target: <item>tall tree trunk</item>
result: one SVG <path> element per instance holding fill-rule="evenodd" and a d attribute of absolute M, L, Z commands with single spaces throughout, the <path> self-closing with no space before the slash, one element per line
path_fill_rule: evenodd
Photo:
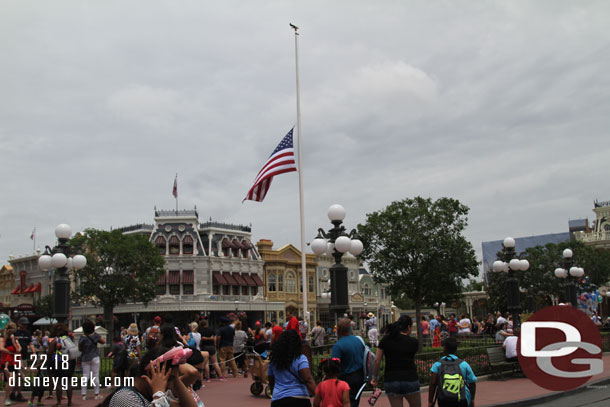
<path fill-rule="evenodd" d="M 104 314 L 104 322 L 108 331 L 108 339 L 107 343 L 111 344 L 114 339 L 114 328 L 113 307 L 111 306 L 104 306 L 103 310 Z"/>
<path fill-rule="evenodd" d="M 422 299 L 418 294 L 414 299 L 415 303 L 416 319 L 416 328 L 417 330 L 418 348 L 420 352 L 423 348 L 423 338 L 421 324 L 421 303 Z"/>

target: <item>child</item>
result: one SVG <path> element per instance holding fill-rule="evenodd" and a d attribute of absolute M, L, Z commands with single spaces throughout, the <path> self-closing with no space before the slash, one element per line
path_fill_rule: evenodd
<path fill-rule="evenodd" d="M 320 366 L 324 373 L 324 378 L 325 380 L 318 384 L 315 392 L 314 407 L 349 407 L 350 405 L 349 393 L 350 389 L 348 384 L 344 381 L 337 379 L 340 372 L 340 358 L 332 358 L 330 359 L 323 359 L 320 364 Z"/>
<path fill-rule="evenodd" d="M 43 405 L 42 400 L 43 395 L 44 397 L 45 388 L 43 385 L 43 379 L 46 375 L 46 370 L 41 369 L 43 362 L 43 358 L 36 358 L 36 364 L 32 365 L 31 369 L 36 369 L 36 373 L 35 377 L 38 378 L 32 381 L 34 385 L 32 390 L 30 399 L 28 405 L 30 407 Z M 36 403 L 33 402 L 36 396 L 38 399 Z"/>

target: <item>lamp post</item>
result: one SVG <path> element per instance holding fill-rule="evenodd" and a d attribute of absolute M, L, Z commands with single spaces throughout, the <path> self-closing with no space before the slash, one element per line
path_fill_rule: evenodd
<path fill-rule="evenodd" d="M 352 255 L 357 256 L 362 253 L 363 245 L 361 241 L 355 238 L 355 229 L 346 234 L 345 228 L 342 224 L 345 217 L 346 211 L 341 205 L 336 204 L 329 207 L 328 212 L 329 219 L 333 225 L 333 228 L 326 231 L 319 227 L 317 237 L 312 241 L 311 246 L 314 253 L 319 256 L 326 253 L 334 257 L 335 262 L 330 268 L 330 310 L 336 323 L 337 315 L 342 315 L 349 310 L 348 293 L 347 267 L 341 263 L 342 256 L 349 251 Z"/>
<path fill-rule="evenodd" d="M 512 237 L 508 237 L 503 240 L 503 248 L 501 258 L 493 263 L 493 270 L 496 272 L 506 272 L 510 275 L 507 281 L 508 296 L 507 307 L 513 318 L 513 329 L 520 327 L 520 297 L 519 282 L 516 276 L 516 271 L 525 271 L 529 269 L 529 262 L 526 260 L 521 260 L 516 258 L 515 241 Z"/>
<path fill-rule="evenodd" d="M 554 269 L 554 273 L 556 277 L 566 279 L 566 293 L 567 299 L 573 307 L 577 308 L 577 292 L 576 281 L 584 275 L 584 269 L 573 266 L 573 253 L 571 249 L 567 248 L 562 253 L 562 267 Z"/>
<path fill-rule="evenodd" d="M 43 272 L 55 267 L 55 276 L 53 285 L 54 297 L 54 312 L 53 317 L 60 323 L 67 323 L 70 309 L 70 280 L 67 272 L 73 269 L 78 270 L 84 268 L 87 262 L 85 256 L 78 254 L 70 258 L 71 252 L 68 242 L 73 230 L 66 224 L 60 224 L 55 229 L 55 234 L 58 240 L 58 244 L 52 248 L 46 245 L 44 254 L 38 260 L 39 267 Z"/>

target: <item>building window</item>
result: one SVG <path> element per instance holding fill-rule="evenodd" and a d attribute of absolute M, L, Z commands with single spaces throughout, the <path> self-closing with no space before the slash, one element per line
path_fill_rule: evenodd
<path fill-rule="evenodd" d="M 155 241 L 155 243 L 159 250 L 159 254 L 163 256 L 165 256 L 167 252 L 166 241 L 166 239 L 162 236 L 158 236 Z"/>
<path fill-rule="evenodd" d="M 241 287 L 237 286 L 232 286 L 232 291 L 233 295 L 238 295 L 240 294 L 240 290 L 239 288 Z"/>
<path fill-rule="evenodd" d="M 193 254 L 193 240 L 191 236 L 188 235 L 184 237 L 183 242 L 183 254 Z"/>
<path fill-rule="evenodd" d="M 230 286 L 226 285 L 228 286 L 222 286 L 223 288 L 223 294 L 226 295 L 230 295 Z"/>
<path fill-rule="evenodd" d="M 268 282 L 268 291 L 273 292 L 277 291 L 276 290 L 276 279 L 275 274 L 270 274 L 267 276 Z"/>
<path fill-rule="evenodd" d="M 277 278 L 278 283 L 277 290 L 277 291 L 282 292 L 284 289 L 283 281 L 284 277 L 282 273 L 278 273 Z"/>
<path fill-rule="evenodd" d="M 371 290 L 368 284 L 366 282 L 364 285 L 364 295 L 371 295 Z"/>
<path fill-rule="evenodd" d="M 308 287 L 308 291 L 311 293 L 315 292 L 314 291 L 314 278 L 313 276 L 309 276 Z"/>
<path fill-rule="evenodd" d="M 213 294 L 215 295 L 219 295 L 220 293 L 220 286 L 217 284 L 213 284 Z"/>
<path fill-rule="evenodd" d="M 169 271 L 169 293 L 172 295 L 180 295 L 180 271 L 176 270 L 174 271 Z"/>
<path fill-rule="evenodd" d="M 157 287 L 156 292 L 157 295 L 165 295 L 166 293 L 166 272 L 164 271 L 162 276 L 159 279 L 157 283 Z"/>
<path fill-rule="evenodd" d="M 286 292 L 293 293 L 297 292 L 296 287 L 296 279 L 293 273 L 292 272 L 288 272 L 287 274 L 286 272 Z"/>
<path fill-rule="evenodd" d="M 187 295 L 191 295 L 194 294 L 194 274 L 193 270 L 183 270 L 182 275 L 182 290 L 183 294 Z"/>
<path fill-rule="evenodd" d="M 258 286 L 253 286 L 255 287 L 250 287 L 252 288 L 251 293 L 252 296 L 256 296 L 258 293 Z"/>
<path fill-rule="evenodd" d="M 177 236 L 172 236 L 169 241 L 169 254 L 172 255 L 179 255 L 180 253 L 180 244 L 179 240 Z"/>

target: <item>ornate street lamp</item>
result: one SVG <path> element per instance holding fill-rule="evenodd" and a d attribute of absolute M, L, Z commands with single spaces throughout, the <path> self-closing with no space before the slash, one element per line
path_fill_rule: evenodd
<path fill-rule="evenodd" d="M 573 252 L 570 248 L 564 250 L 562 254 L 563 256 L 562 264 L 563 268 L 556 268 L 554 272 L 556 277 L 566 279 L 566 295 L 568 300 L 572 305 L 573 307 L 577 307 L 577 288 L 576 283 L 585 273 L 583 268 L 573 266 Z"/>
<path fill-rule="evenodd" d="M 516 270 L 525 271 L 529 269 L 529 262 L 526 260 L 521 260 L 516 258 L 515 241 L 512 237 L 506 237 L 503 242 L 503 248 L 501 258 L 493 263 L 493 270 L 496 272 L 509 272 L 509 277 L 507 281 L 508 297 L 507 306 L 513 317 L 513 329 L 520 327 L 520 297 L 519 282 L 516 276 Z"/>
<path fill-rule="evenodd" d="M 72 230 L 70 226 L 66 224 L 60 224 L 55 229 L 55 234 L 58 239 L 58 244 L 52 248 L 46 245 L 44 254 L 38 260 L 39 267 L 43 272 L 55 267 L 54 290 L 54 312 L 53 317 L 60 323 L 67 324 L 70 307 L 70 282 L 68 272 L 73 269 L 79 270 L 85 267 L 87 263 L 85 256 L 78 254 L 71 257 L 70 247 L 68 243 Z"/>
<path fill-rule="evenodd" d="M 355 238 L 355 229 L 346 234 L 345 228 L 342 224 L 345 217 L 346 211 L 341 205 L 335 204 L 328 208 L 328 216 L 334 227 L 326 232 L 321 228 L 319 228 L 317 237 L 312 241 L 311 246 L 314 253 L 319 256 L 325 253 L 334 257 L 335 262 L 330 268 L 330 309 L 336 321 L 338 315 L 342 315 L 349 311 L 348 290 L 347 267 L 341 263 L 342 256 L 349 251 L 352 255 L 357 256 L 362 253 L 363 245 L 361 241 Z"/>

